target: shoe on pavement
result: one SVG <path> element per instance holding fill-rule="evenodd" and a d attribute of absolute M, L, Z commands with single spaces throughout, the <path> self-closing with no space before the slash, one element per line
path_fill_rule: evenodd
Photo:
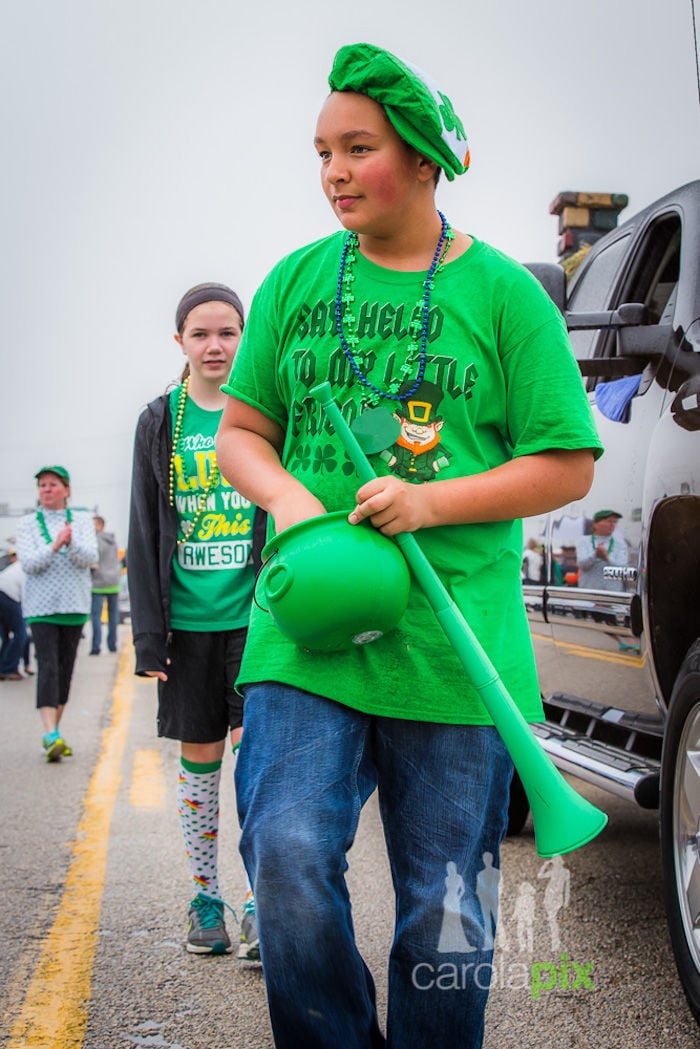
<path fill-rule="evenodd" d="M 231 952 L 231 942 L 225 927 L 223 902 L 200 893 L 191 901 L 189 910 L 186 948 L 188 952 L 198 954 L 222 954 Z"/>
<path fill-rule="evenodd" d="M 57 731 L 45 734 L 42 739 L 42 745 L 47 761 L 52 762 L 60 761 L 61 757 L 66 750 L 66 744 Z"/>
<path fill-rule="evenodd" d="M 63 740 L 64 744 L 63 757 L 72 757 L 73 753 L 72 748 Z"/>
<path fill-rule="evenodd" d="M 89 655 L 92 656 L 99 655 L 101 650 L 97 649 L 93 649 L 89 651 Z"/>
<path fill-rule="evenodd" d="M 23 680 L 23 675 L 18 672 L 13 672 L 6 674 L 0 674 L 0 680 L 5 681 L 18 681 Z"/>
<path fill-rule="evenodd" d="M 252 893 L 249 893 L 243 908 L 241 923 L 240 945 L 238 951 L 237 957 L 242 960 L 253 961 L 260 961 L 260 952 L 255 909 L 255 903 Z"/>

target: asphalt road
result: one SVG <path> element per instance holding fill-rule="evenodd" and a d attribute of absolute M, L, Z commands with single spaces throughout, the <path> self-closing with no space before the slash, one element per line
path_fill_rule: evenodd
<path fill-rule="evenodd" d="M 263 1049 L 272 1046 L 261 969 L 231 957 L 203 958 L 186 954 L 182 941 L 190 892 L 173 799 L 179 757 L 176 745 L 155 738 L 155 685 L 133 679 L 127 628 L 121 628 L 122 654 L 89 658 L 83 641 L 64 729 L 76 756 L 48 766 L 39 752 L 40 729 L 31 681 L 0 684 L 0 788 L 2 792 L 3 950 L 0 954 L 1 1044 L 9 1049 L 127 1049 L 134 1046 L 162 1049 Z M 656 817 L 613 797 L 576 784 L 609 815 L 609 825 L 594 843 L 566 856 L 556 871 L 535 853 L 532 826 L 503 846 L 502 936 L 496 947 L 485 1049 L 636 1049 L 640 1046 L 686 1049 L 700 1045 L 700 1036 L 678 985 L 663 914 Z M 393 903 L 376 806 L 371 800 L 363 815 L 349 873 L 358 941 L 377 982 L 380 1011 L 386 1002 L 385 964 L 391 933 Z M 239 909 L 245 891 L 233 807 L 232 761 L 226 758 L 221 844 L 223 888 L 232 906 Z"/>

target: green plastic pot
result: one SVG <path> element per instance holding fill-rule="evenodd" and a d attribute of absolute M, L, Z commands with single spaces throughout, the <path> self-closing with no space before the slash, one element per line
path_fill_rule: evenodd
<path fill-rule="evenodd" d="M 366 523 L 351 526 L 347 520 L 348 512 L 340 511 L 306 520 L 280 533 L 269 541 L 263 549 L 263 567 L 258 583 L 258 602 L 266 608 L 283 634 L 302 648 L 328 652 L 372 642 L 395 628 L 406 608 L 410 585 L 410 574 L 405 558 L 394 542 Z"/>

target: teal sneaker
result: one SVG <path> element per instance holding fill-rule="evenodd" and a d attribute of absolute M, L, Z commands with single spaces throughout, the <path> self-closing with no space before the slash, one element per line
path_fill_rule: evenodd
<path fill-rule="evenodd" d="M 222 901 L 209 897 L 199 893 L 192 901 L 189 908 L 186 947 L 188 952 L 198 954 L 221 954 L 230 953 L 232 948 L 230 939 L 226 930 L 224 919 L 224 905 Z"/>
<path fill-rule="evenodd" d="M 256 962 L 260 961 L 260 949 L 257 928 L 255 904 L 253 893 L 249 892 L 243 907 L 241 925 L 240 943 L 237 955 L 238 959 Z"/>
<path fill-rule="evenodd" d="M 42 739 L 42 747 L 48 762 L 53 762 L 60 761 L 61 757 L 66 752 L 66 744 L 56 729 L 53 732 L 45 734 Z"/>

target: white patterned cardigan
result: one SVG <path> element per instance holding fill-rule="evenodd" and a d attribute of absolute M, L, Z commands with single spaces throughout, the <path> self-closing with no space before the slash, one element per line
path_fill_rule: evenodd
<path fill-rule="evenodd" d="M 72 541 L 55 553 L 42 532 L 36 513 L 24 516 L 19 522 L 16 541 L 17 555 L 26 575 L 23 603 L 24 618 L 49 616 L 59 614 L 89 614 L 91 605 L 91 576 L 90 567 L 98 562 L 97 540 L 92 515 L 86 511 L 72 510 Z M 45 522 L 52 541 L 66 523 L 66 511 L 43 510 Z"/>

